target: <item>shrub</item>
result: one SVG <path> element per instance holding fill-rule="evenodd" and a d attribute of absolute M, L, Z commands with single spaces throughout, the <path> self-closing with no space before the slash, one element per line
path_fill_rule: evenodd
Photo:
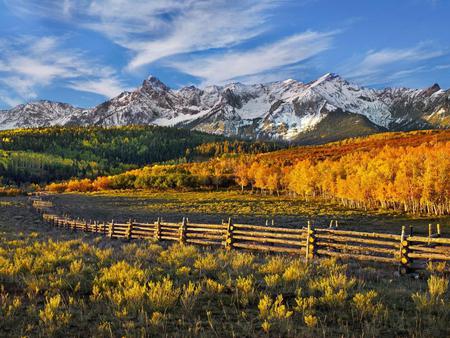
<path fill-rule="evenodd" d="M 43 324 L 49 332 L 53 333 L 67 325 L 70 321 L 71 315 L 65 311 L 65 307 L 62 301 L 61 295 L 58 294 L 53 297 L 47 298 L 45 304 L 44 309 L 39 312 L 39 317 Z"/>
<path fill-rule="evenodd" d="M 248 275 L 250 276 L 243 277 L 241 276 L 236 279 L 236 287 L 237 297 L 241 305 L 245 307 L 246 306 L 254 299 L 255 294 L 254 283 L 254 279 L 253 275 Z"/>
<path fill-rule="evenodd" d="M 67 189 L 67 183 L 52 183 L 46 186 L 46 190 L 59 193 L 65 192 Z"/>
<path fill-rule="evenodd" d="M 264 280 L 268 288 L 275 288 L 279 286 L 282 280 L 281 276 L 278 274 L 272 274 L 264 276 Z"/>
<path fill-rule="evenodd" d="M 446 307 L 445 302 L 444 296 L 447 291 L 449 282 L 445 277 L 440 277 L 433 275 L 429 277 L 427 282 L 428 288 L 427 292 L 421 293 L 418 292 L 412 295 L 412 298 L 415 304 L 418 311 L 430 311 L 439 312 Z"/>
<path fill-rule="evenodd" d="M 150 304 L 151 308 L 155 311 L 161 311 L 165 312 L 168 309 L 174 306 L 178 299 L 182 290 L 173 286 L 173 281 L 168 278 L 164 278 L 161 282 L 149 282 L 147 287 L 148 289 L 147 294 Z"/>
<path fill-rule="evenodd" d="M 192 310 L 202 290 L 202 289 L 201 285 L 196 284 L 191 281 L 189 281 L 188 285 L 185 285 L 181 294 L 180 299 L 182 305 L 185 311 L 188 312 Z"/>
<path fill-rule="evenodd" d="M 202 272 L 203 271 L 208 272 L 212 272 L 218 269 L 219 268 L 219 264 L 217 259 L 218 258 L 213 255 L 214 254 L 208 253 L 204 255 L 202 255 L 196 259 L 194 263 L 194 267 Z"/>
<path fill-rule="evenodd" d="M 371 318 L 375 319 L 379 318 L 384 308 L 382 304 L 375 301 L 378 296 L 378 292 L 372 290 L 362 293 L 356 293 L 352 300 L 353 305 L 359 315 L 359 321 L 367 318 Z"/>
<path fill-rule="evenodd" d="M 222 293 L 224 289 L 224 285 L 211 279 L 207 279 L 205 283 L 206 285 L 206 290 L 207 290 L 209 294 L 214 295 Z"/>
<path fill-rule="evenodd" d="M 316 316 L 312 315 L 308 315 L 304 316 L 304 321 L 307 327 L 312 328 L 316 327 L 318 323 L 318 318 Z"/>

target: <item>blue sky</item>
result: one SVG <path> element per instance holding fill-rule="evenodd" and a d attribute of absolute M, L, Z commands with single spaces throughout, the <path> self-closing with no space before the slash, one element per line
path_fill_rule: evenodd
<path fill-rule="evenodd" d="M 328 72 L 334 72 L 353 82 L 370 87 L 401 86 L 421 88 L 437 82 L 444 88 L 450 88 L 450 24 L 448 18 L 450 11 L 450 1 L 438 0 L 238 0 L 134 0 L 0 0 L 0 108 L 7 108 L 23 102 L 44 99 L 66 102 L 83 107 L 93 106 L 126 90 L 134 89 L 151 73 L 173 88 L 194 84 L 200 86 L 238 81 L 246 83 L 268 82 L 290 78 L 305 82 L 312 80 Z"/>

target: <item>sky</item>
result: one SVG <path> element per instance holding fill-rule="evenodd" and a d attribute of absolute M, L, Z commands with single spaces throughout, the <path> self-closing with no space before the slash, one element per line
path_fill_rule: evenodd
<path fill-rule="evenodd" d="M 69 103 L 81 107 L 92 107 L 124 91 L 136 88 L 151 74 L 175 89 L 188 85 L 204 87 L 213 84 L 219 85 L 232 82 L 263 83 L 291 78 L 303 82 L 309 82 L 328 72 L 337 73 L 347 80 L 364 86 L 379 88 L 387 86 L 421 88 L 437 83 L 443 88 L 450 88 L 450 1 L 444 0 L 184 0 L 0 0 L 0 110 L 23 103 L 43 99 Z"/>

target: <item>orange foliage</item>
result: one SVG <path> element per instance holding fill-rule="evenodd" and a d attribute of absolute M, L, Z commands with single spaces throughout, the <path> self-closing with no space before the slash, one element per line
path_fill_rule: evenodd
<path fill-rule="evenodd" d="M 64 189 L 68 191 L 84 191 L 110 189 L 118 186 L 122 188 L 193 188 L 206 187 L 211 188 L 228 187 L 231 181 L 243 190 L 248 187 L 273 194 L 283 192 L 294 194 L 304 199 L 318 198 L 337 201 L 350 207 L 403 209 L 405 212 L 434 214 L 438 215 L 450 213 L 450 131 L 418 131 L 407 133 L 388 133 L 312 147 L 300 147 L 260 155 L 224 156 L 207 161 L 168 166 L 160 165 L 134 170 L 120 175 L 109 177 L 99 177 L 92 183 L 87 179 L 79 181 L 69 181 Z M 46 189 L 61 190 L 62 186 L 51 184 Z"/>
<path fill-rule="evenodd" d="M 92 189 L 97 191 L 106 190 L 110 188 L 110 178 L 106 176 L 102 176 L 97 178 L 92 182 Z"/>
<path fill-rule="evenodd" d="M 62 192 L 66 191 L 67 187 L 67 183 L 63 182 L 64 183 L 53 183 L 49 184 L 46 186 L 46 190 L 54 192 L 62 193 Z"/>
<path fill-rule="evenodd" d="M 92 191 L 93 188 L 92 187 L 91 180 L 87 179 L 84 179 L 80 180 L 70 180 L 67 184 L 66 192 L 67 191 L 72 191 L 85 192 Z"/>

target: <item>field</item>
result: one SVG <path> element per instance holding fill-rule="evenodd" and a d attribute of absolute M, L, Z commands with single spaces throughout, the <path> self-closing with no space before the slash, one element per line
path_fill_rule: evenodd
<path fill-rule="evenodd" d="M 231 147 L 242 148 L 246 144 L 206 143 L 193 149 L 210 159 L 203 162 L 188 162 L 187 158 L 176 165 L 160 165 L 134 170 L 123 174 L 86 179 L 54 182 L 46 187 L 63 193 L 50 193 L 37 203 L 53 202 L 54 219 L 64 215 L 86 231 L 89 219 L 110 222 L 109 234 L 117 233 L 128 240 L 51 226 L 44 222 L 25 196 L 0 197 L 0 336 L 141 337 L 155 336 L 170 337 L 314 337 L 319 336 L 360 337 L 450 337 L 450 297 L 447 267 L 441 263 L 429 263 L 430 253 L 437 248 L 427 236 L 423 241 L 420 269 L 409 275 L 401 275 L 397 266 L 401 260 L 406 273 L 415 261 L 408 243 L 400 234 L 402 226 L 416 235 L 428 236 L 430 223 L 434 234 L 438 223 L 444 237 L 449 237 L 448 171 L 450 167 L 446 154 L 450 145 L 447 132 L 412 133 L 380 135 L 322 146 L 297 148 L 257 155 L 266 145 L 247 149 L 252 155 L 237 155 Z M 375 248 L 385 256 L 390 255 L 389 264 L 357 261 L 356 251 L 367 258 L 367 249 L 360 247 L 346 252 L 356 240 L 342 237 L 340 243 L 335 237 L 321 243 L 326 236 L 311 235 L 315 232 L 280 229 L 278 242 L 259 238 L 261 243 L 290 243 L 297 246 L 283 255 L 241 251 L 249 231 L 243 233 L 242 228 L 262 229 L 251 225 L 270 225 L 287 228 L 303 228 L 310 222 L 315 227 L 327 227 L 332 220 L 338 222 L 339 229 L 378 233 L 375 238 L 396 238 L 389 249 Z M 230 216 L 234 224 L 234 242 L 231 238 L 231 222 L 225 239 L 219 235 L 219 246 L 223 239 L 230 250 L 209 248 L 155 240 L 152 232 L 146 239 L 130 239 L 141 236 L 139 225 L 128 220 L 151 224 L 159 217 L 167 224 L 187 218 L 189 223 L 204 223 L 212 229 Z M 172 224 L 172 240 L 195 243 L 179 224 Z M 20 169 L 27 160 L 18 155 L 19 160 L 4 168 Z M 29 163 L 33 170 L 43 174 L 44 163 L 37 158 L 37 165 Z M 324 258 L 328 253 L 352 259 L 338 260 Z M 381 246 L 380 241 L 364 239 L 366 243 Z M 304 237 L 293 237 L 287 232 L 304 233 Z M 160 229 L 158 239 L 168 235 Z M 274 246 L 264 246 L 262 250 L 274 250 Z M 439 248 L 445 256 L 449 248 Z M 313 248 L 329 247 L 327 252 Z M 33 141 L 25 137 L 25 146 Z M 313 165 L 305 159 L 310 158 L 317 163 Z M 87 221 L 75 222 L 76 217 Z M 86 177 L 83 169 L 79 177 Z M 312 257 L 307 264 L 304 257 Z M 131 236 L 132 223 L 135 236 Z"/>
<path fill-rule="evenodd" d="M 355 208 L 345 208 L 338 204 L 324 201 L 314 201 L 308 202 L 286 196 L 279 196 L 242 193 L 234 191 L 190 192 L 167 191 L 163 192 L 153 191 L 105 191 L 83 194 L 72 193 L 58 194 L 50 197 L 60 214 L 67 213 L 71 216 L 90 219 L 126 221 L 130 219 L 135 219 L 139 221 L 153 221 L 160 217 L 171 222 L 179 222 L 184 217 L 188 217 L 191 222 L 207 222 L 218 223 L 231 217 L 234 221 L 249 224 L 263 225 L 267 222 L 280 226 L 296 228 L 306 226 L 308 219 L 316 226 L 327 226 L 331 220 L 338 220 L 340 228 L 351 230 L 386 232 L 399 234 L 402 226 L 413 226 L 414 232 L 418 234 L 428 234 L 428 223 L 443 225 L 442 230 L 445 235 L 450 233 L 448 225 L 450 221 L 450 216 L 436 217 L 424 217 L 407 215 L 399 212 L 382 210 L 374 211 Z"/>
<path fill-rule="evenodd" d="M 1 287 L 0 336 L 150 336 L 331 336 L 446 336 L 450 334 L 448 324 L 449 314 L 448 281 L 436 271 L 428 271 L 424 278 L 416 279 L 397 276 L 395 269 L 380 269 L 375 265 L 344 264 L 331 260 L 320 260 L 308 266 L 294 256 L 260 255 L 234 251 L 213 251 L 175 244 L 168 246 L 146 241 L 112 241 L 91 235 L 57 230 L 42 223 L 37 215 L 27 206 L 24 198 L 5 198 L 1 198 L 0 277 Z"/>

